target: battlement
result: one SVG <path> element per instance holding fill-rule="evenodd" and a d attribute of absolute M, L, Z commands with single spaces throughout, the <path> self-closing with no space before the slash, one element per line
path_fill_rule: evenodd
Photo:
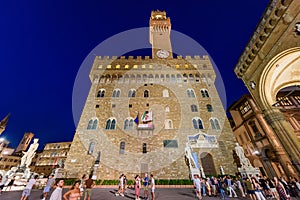
<path fill-rule="evenodd" d="M 177 56 L 176 58 L 166 59 L 159 59 L 155 58 L 153 59 L 148 56 L 119 56 L 121 57 L 114 56 L 108 57 L 110 56 L 96 56 L 93 66 L 93 70 L 124 70 L 137 69 L 135 70 L 144 69 L 163 69 L 165 66 L 179 70 L 196 70 L 194 69 L 203 70 L 212 70 L 213 68 L 211 62 L 208 55 L 202 56 L 196 55 L 194 56 Z"/>
<path fill-rule="evenodd" d="M 121 57 L 113 56 L 96 56 L 96 59 L 101 60 L 162 60 L 160 59 L 154 59 L 150 58 L 150 56 L 119 56 Z M 193 60 L 191 59 L 198 60 L 209 60 L 209 56 L 207 55 L 203 55 L 202 57 L 199 55 L 190 56 L 190 55 L 183 56 L 181 55 L 177 55 L 179 56 L 173 58 L 171 59 L 175 59 L 182 60 L 180 59 Z M 168 60 L 170 60 L 169 58 Z"/>

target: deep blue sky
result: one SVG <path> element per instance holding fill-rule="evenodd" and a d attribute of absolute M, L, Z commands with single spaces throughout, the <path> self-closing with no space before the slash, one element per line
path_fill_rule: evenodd
<path fill-rule="evenodd" d="M 72 112 L 72 91 L 77 72 L 86 56 L 102 41 L 120 32 L 135 28 L 148 26 L 151 10 L 167 10 L 167 15 L 171 17 L 172 29 L 188 35 L 202 45 L 208 52 L 216 64 L 222 75 L 225 85 L 227 96 L 227 107 L 230 105 L 247 91 L 241 80 L 237 79 L 233 71 L 238 59 L 246 45 L 269 2 L 268 0 L 245 0 L 241 1 L 233 0 L 223 1 L 219 0 L 201 1 L 197 0 L 185 1 L 164 0 L 138 1 L 76 1 L 72 0 L 30 1 L 10 1 L 0 1 L 0 76 L 1 89 L 0 110 L 0 119 L 4 118 L 8 112 L 11 115 L 7 129 L 2 135 L 14 146 L 18 144 L 24 132 L 33 132 L 40 140 L 41 148 L 45 142 L 72 141 L 75 131 Z"/>

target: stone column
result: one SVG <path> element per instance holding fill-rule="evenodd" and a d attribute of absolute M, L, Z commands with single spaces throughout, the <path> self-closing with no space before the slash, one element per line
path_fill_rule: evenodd
<path fill-rule="evenodd" d="M 279 109 L 275 108 L 270 108 L 272 109 L 264 110 L 264 116 L 267 122 L 272 128 L 274 133 L 281 143 L 285 151 L 292 163 L 293 168 L 296 170 L 298 178 L 300 175 L 300 143 L 297 138 L 290 124 L 285 120 L 284 116 L 280 111 Z M 288 170 L 288 175 L 295 175 L 294 172 L 289 169 Z M 286 163 L 284 163 L 284 168 L 286 168 Z"/>

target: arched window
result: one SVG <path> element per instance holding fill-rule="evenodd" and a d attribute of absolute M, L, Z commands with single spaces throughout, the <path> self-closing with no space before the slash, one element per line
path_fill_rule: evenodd
<path fill-rule="evenodd" d="M 160 77 L 161 80 L 159 81 L 164 82 L 164 74 L 161 74 Z"/>
<path fill-rule="evenodd" d="M 211 128 L 215 130 L 220 130 L 220 125 L 218 119 L 214 118 L 211 118 L 210 120 Z"/>
<path fill-rule="evenodd" d="M 166 82 L 170 82 L 170 75 L 168 74 L 166 74 Z"/>
<path fill-rule="evenodd" d="M 90 119 L 87 127 L 88 130 L 96 129 L 98 124 L 98 120 L 96 119 Z"/>
<path fill-rule="evenodd" d="M 143 82 L 147 82 L 147 74 L 143 74 Z"/>
<path fill-rule="evenodd" d="M 165 129 L 173 129 L 173 125 L 172 120 L 168 119 L 166 120 L 165 121 Z"/>
<path fill-rule="evenodd" d="M 206 105 L 207 109 L 208 112 L 213 112 L 213 110 L 212 105 L 208 104 Z"/>
<path fill-rule="evenodd" d="M 90 129 L 92 129 L 93 124 L 93 120 L 91 118 L 91 121 L 90 119 L 87 127 L 88 131 Z"/>
<path fill-rule="evenodd" d="M 119 152 L 120 154 L 124 154 L 125 152 L 125 142 L 124 141 L 120 143 L 120 148 Z"/>
<path fill-rule="evenodd" d="M 139 73 L 137 76 L 137 83 L 141 83 L 142 81 L 141 75 Z"/>
<path fill-rule="evenodd" d="M 93 154 L 94 149 L 95 145 L 95 142 L 91 142 L 89 146 L 88 153 L 89 155 Z"/>
<path fill-rule="evenodd" d="M 106 83 L 110 83 L 111 81 L 111 77 L 108 73 L 106 76 Z"/>
<path fill-rule="evenodd" d="M 190 98 L 195 98 L 195 94 L 193 89 L 188 89 L 187 92 L 187 96 Z"/>
<path fill-rule="evenodd" d="M 116 127 L 116 120 L 114 118 L 111 123 L 111 128 L 113 131 Z"/>
<path fill-rule="evenodd" d="M 128 93 L 128 97 L 131 98 L 136 97 L 136 90 L 134 89 L 130 89 Z"/>
<path fill-rule="evenodd" d="M 195 75 L 196 83 L 199 83 L 200 82 L 200 78 L 199 74 L 197 74 Z"/>
<path fill-rule="evenodd" d="M 99 120 L 95 119 L 92 126 L 92 129 L 96 129 L 97 127 L 98 121 Z"/>
<path fill-rule="evenodd" d="M 134 120 L 132 118 L 130 119 L 126 119 L 124 123 L 124 130 L 132 130 L 134 125 L 133 121 L 134 123 Z"/>
<path fill-rule="evenodd" d="M 176 82 L 176 78 L 174 74 L 172 74 L 171 77 L 171 82 L 174 83 Z"/>
<path fill-rule="evenodd" d="M 194 83 L 194 78 L 193 74 L 189 74 L 189 79 L 190 83 Z"/>
<path fill-rule="evenodd" d="M 129 126 L 129 120 L 127 118 L 124 123 L 124 130 L 127 130 Z"/>
<path fill-rule="evenodd" d="M 155 76 L 155 81 L 156 83 L 160 82 L 159 75 L 157 73 Z"/>
<path fill-rule="evenodd" d="M 148 90 L 144 90 L 144 97 L 147 98 L 149 97 L 149 91 Z"/>
<path fill-rule="evenodd" d="M 120 89 L 115 89 L 113 92 L 112 97 L 114 98 L 118 98 L 120 95 Z"/>
<path fill-rule="evenodd" d="M 130 77 L 131 83 L 135 83 L 136 82 L 136 78 L 134 74 L 130 75 Z"/>
<path fill-rule="evenodd" d="M 209 98 L 209 94 L 207 90 L 205 89 L 201 89 L 201 94 L 203 98 Z"/>
<path fill-rule="evenodd" d="M 148 77 L 150 83 L 153 83 L 154 81 L 154 77 L 151 73 Z"/>
<path fill-rule="evenodd" d="M 194 112 L 198 112 L 198 109 L 196 105 L 191 105 L 191 111 Z"/>
<path fill-rule="evenodd" d="M 104 89 L 100 89 L 97 94 L 97 97 L 102 98 L 105 96 L 105 90 Z"/>
<path fill-rule="evenodd" d="M 103 74 L 100 79 L 100 83 L 105 83 L 105 76 Z"/>
<path fill-rule="evenodd" d="M 121 74 L 119 77 L 118 83 L 123 83 L 124 79 L 124 78 Z"/>
<path fill-rule="evenodd" d="M 129 83 L 129 79 L 130 79 L 128 74 L 126 74 L 125 77 L 125 83 Z"/>
<path fill-rule="evenodd" d="M 216 129 L 216 127 L 213 119 L 210 119 L 211 128 L 214 129 Z"/>
<path fill-rule="evenodd" d="M 107 120 L 105 129 L 108 130 L 114 130 L 116 127 L 116 120 L 112 118 L 113 119 L 109 119 Z"/>
<path fill-rule="evenodd" d="M 163 92 L 163 97 L 169 97 L 169 93 L 168 89 L 164 89 Z"/>
<path fill-rule="evenodd" d="M 182 82 L 182 76 L 179 74 L 177 74 L 176 78 L 177 76 L 177 82 L 180 83 Z"/>
<path fill-rule="evenodd" d="M 202 122 L 203 121 L 199 118 L 193 118 L 192 122 L 193 124 L 194 129 L 204 129 Z"/>
<path fill-rule="evenodd" d="M 129 128 L 132 129 L 133 129 L 134 124 L 134 120 L 132 119 L 130 119 L 129 124 Z"/>
<path fill-rule="evenodd" d="M 188 76 L 185 74 L 183 74 L 183 82 L 187 82 Z"/>

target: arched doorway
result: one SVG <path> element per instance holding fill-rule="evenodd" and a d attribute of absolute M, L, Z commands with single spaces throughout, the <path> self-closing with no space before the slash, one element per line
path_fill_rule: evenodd
<path fill-rule="evenodd" d="M 206 152 L 204 152 L 200 154 L 201 163 L 205 174 L 210 175 L 215 175 L 217 174 L 214 163 L 212 155 Z"/>

